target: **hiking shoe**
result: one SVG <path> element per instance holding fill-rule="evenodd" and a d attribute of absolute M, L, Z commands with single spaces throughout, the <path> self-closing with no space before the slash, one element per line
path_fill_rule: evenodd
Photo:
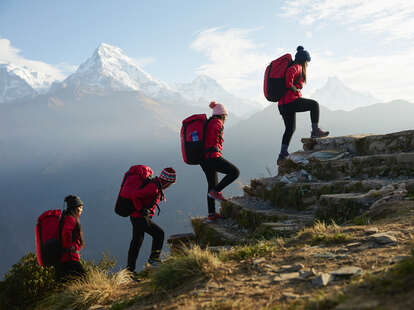
<path fill-rule="evenodd" d="M 329 135 L 329 131 L 323 131 L 323 130 L 319 128 L 315 131 L 312 131 L 311 134 L 311 138 L 320 138 L 325 137 Z"/>
<path fill-rule="evenodd" d="M 208 197 L 212 198 L 216 200 L 222 201 L 226 201 L 226 199 L 223 195 L 222 192 L 218 192 L 213 190 L 210 190 L 208 193 Z"/>
<path fill-rule="evenodd" d="M 277 165 L 279 166 L 280 165 L 288 158 L 289 154 L 287 155 L 285 155 L 279 154 L 277 161 Z"/>
<path fill-rule="evenodd" d="M 207 219 L 209 220 L 207 221 L 214 221 L 220 219 L 224 219 L 224 215 L 223 217 L 222 215 L 218 213 L 213 213 L 215 214 L 209 214 Z"/>
<path fill-rule="evenodd" d="M 147 267 L 154 268 L 159 268 L 162 263 L 160 259 L 150 259 L 152 258 L 148 259 L 147 263 Z"/>

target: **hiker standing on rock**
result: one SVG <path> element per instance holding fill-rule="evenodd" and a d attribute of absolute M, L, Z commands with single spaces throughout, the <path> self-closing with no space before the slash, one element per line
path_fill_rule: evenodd
<path fill-rule="evenodd" d="M 128 253 L 127 269 L 134 273 L 136 266 L 136 261 L 144 238 L 144 234 L 147 233 L 153 237 L 151 254 L 148 260 L 148 264 L 154 267 L 160 265 L 160 255 L 164 240 L 164 233 L 163 229 L 153 222 L 152 219 L 159 202 L 165 200 L 164 193 L 165 189 L 176 181 L 176 171 L 171 167 L 163 169 L 159 177 L 148 179 L 146 186 L 142 186 L 142 180 L 139 175 L 139 170 L 135 175 L 133 170 L 136 169 L 146 168 L 152 171 L 148 166 L 135 166 L 128 171 L 129 175 L 126 179 L 120 194 L 124 197 L 132 200 L 135 210 L 130 216 L 130 220 L 133 228 L 132 233 L 132 238 Z"/>
<path fill-rule="evenodd" d="M 223 217 L 215 211 L 215 200 L 224 201 L 225 199 L 221 191 L 230 184 L 237 179 L 240 173 L 238 168 L 222 157 L 224 124 L 228 113 L 223 105 L 212 101 L 209 106 L 213 111 L 211 118 L 208 121 L 206 129 L 204 146 L 205 150 L 205 155 L 200 165 L 206 176 L 208 184 L 208 193 L 207 197 L 208 207 L 208 219 L 212 221 Z M 227 175 L 219 182 L 218 181 L 218 172 L 222 173 Z"/>
<path fill-rule="evenodd" d="M 64 200 L 66 203 L 67 207 L 63 212 L 60 223 L 62 252 L 60 261 L 56 267 L 56 275 L 57 279 L 63 281 L 70 277 L 83 276 L 87 273 L 80 262 L 80 251 L 84 246 L 84 239 L 82 230 L 79 219 L 83 211 L 83 202 L 77 195 L 68 195 Z"/>
<path fill-rule="evenodd" d="M 318 126 L 319 120 L 319 104 L 316 100 L 302 98 L 302 95 L 300 91 L 307 79 L 307 66 L 311 59 L 309 52 L 305 50 L 302 46 L 298 46 L 293 64 L 288 67 L 285 76 L 285 85 L 287 89 L 286 93 L 282 96 L 278 102 L 278 109 L 284 121 L 285 126 L 285 130 L 282 141 L 281 150 L 277 162 L 278 165 L 289 156 L 288 147 L 296 126 L 296 112 L 303 112 L 310 111 L 311 121 L 312 125 L 311 138 L 319 138 L 328 136 L 330 132 L 321 130 Z"/>

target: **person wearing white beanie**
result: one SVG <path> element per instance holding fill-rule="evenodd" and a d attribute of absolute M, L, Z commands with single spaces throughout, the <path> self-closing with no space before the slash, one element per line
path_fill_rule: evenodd
<path fill-rule="evenodd" d="M 202 161 L 200 165 L 206 176 L 208 184 L 208 192 L 207 196 L 208 206 L 208 219 L 212 221 L 223 218 L 215 209 L 215 200 L 224 201 L 225 199 L 221 191 L 227 186 L 237 179 L 240 173 L 238 168 L 228 161 L 224 159 L 222 155 L 223 143 L 223 136 L 224 124 L 228 113 L 223 104 L 212 101 L 209 106 L 212 110 L 212 116 L 208 121 L 205 137 L 204 146 L 206 151 L 204 160 Z M 226 174 L 224 178 L 218 183 L 218 172 Z"/>

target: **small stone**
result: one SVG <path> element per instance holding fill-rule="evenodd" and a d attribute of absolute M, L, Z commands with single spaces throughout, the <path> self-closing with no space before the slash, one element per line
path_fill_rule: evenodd
<path fill-rule="evenodd" d="M 253 262 L 254 265 L 257 265 L 265 263 L 267 261 L 266 259 L 262 257 L 262 258 L 255 259 Z"/>
<path fill-rule="evenodd" d="M 354 248 L 359 246 L 362 244 L 359 242 L 353 242 L 355 243 L 350 243 L 345 246 L 348 248 Z"/>
<path fill-rule="evenodd" d="M 393 235 L 385 233 L 377 233 L 375 234 L 370 236 L 371 239 L 377 243 L 381 244 L 385 244 L 396 243 L 397 241 L 396 237 L 393 236 Z"/>
<path fill-rule="evenodd" d="M 282 293 L 282 298 L 285 299 L 296 299 L 300 298 L 300 296 L 296 294 L 287 292 L 283 292 L 285 293 Z"/>
<path fill-rule="evenodd" d="M 291 265 L 284 265 L 280 267 L 279 272 L 283 273 L 286 272 L 296 272 L 302 270 L 304 267 L 304 265 L 300 263 L 299 264 Z"/>
<path fill-rule="evenodd" d="M 305 279 L 311 277 L 315 276 L 316 274 L 315 270 L 312 267 L 311 269 L 304 271 L 300 271 L 299 273 L 301 277 Z"/>
<path fill-rule="evenodd" d="M 335 277 L 330 274 L 326 273 L 322 273 L 312 280 L 312 284 L 315 286 L 320 287 L 327 286 L 334 278 Z"/>
<path fill-rule="evenodd" d="M 347 266 L 339 269 L 330 273 L 331 275 L 336 276 L 348 277 L 362 274 L 362 269 L 358 267 L 351 266 Z"/>
<path fill-rule="evenodd" d="M 294 272 L 290 273 L 282 273 L 279 275 L 273 278 L 273 282 L 278 282 L 290 280 L 296 280 L 301 279 L 299 272 Z"/>

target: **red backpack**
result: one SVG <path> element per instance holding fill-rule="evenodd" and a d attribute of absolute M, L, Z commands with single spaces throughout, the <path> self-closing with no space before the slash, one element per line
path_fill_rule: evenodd
<path fill-rule="evenodd" d="M 293 63 L 291 54 L 286 54 L 273 61 L 267 66 L 264 77 L 264 94 L 267 100 L 273 102 L 278 102 L 285 93 L 287 89 L 285 83 L 285 75 L 288 67 Z"/>
<path fill-rule="evenodd" d="M 48 210 L 43 213 L 39 216 L 35 230 L 36 249 L 37 259 L 38 263 L 42 266 L 52 266 L 56 265 L 59 261 L 61 256 L 62 251 L 60 234 L 61 232 L 61 217 L 62 213 L 61 210 Z"/>
<path fill-rule="evenodd" d="M 191 165 L 195 165 L 200 164 L 204 157 L 205 151 L 204 140 L 205 142 L 205 134 L 208 122 L 206 114 L 195 114 L 188 117 L 182 121 L 182 126 L 180 135 L 181 137 L 181 144 L 182 154 L 184 162 Z"/>
<path fill-rule="evenodd" d="M 143 165 L 137 165 L 129 167 L 129 169 L 124 175 L 120 190 L 115 204 L 115 213 L 123 217 L 127 217 L 131 215 L 136 209 L 134 205 L 132 200 L 121 196 L 121 193 L 124 185 L 128 178 L 134 178 L 134 183 L 138 188 L 142 188 L 151 182 L 153 171 L 150 167 Z"/>

